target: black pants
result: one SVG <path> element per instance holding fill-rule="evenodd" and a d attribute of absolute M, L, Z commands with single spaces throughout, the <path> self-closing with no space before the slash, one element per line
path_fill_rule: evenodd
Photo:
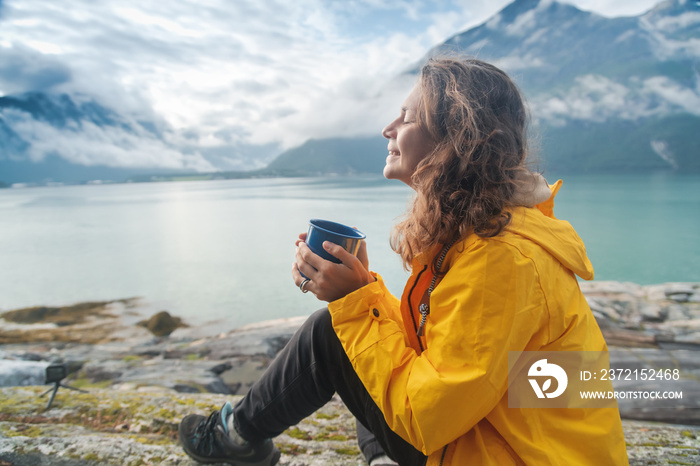
<path fill-rule="evenodd" d="M 323 406 L 337 393 L 358 422 L 358 442 L 363 453 L 368 459 L 384 452 L 402 466 L 422 466 L 426 464 L 427 457 L 400 437 L 389 428 L 382 413 L 367 391 L 356 373 L 332 327 L 330 313 L 326 308 L 311 315 L 272 363 L 261 378 L 234 408 L 236 428 L 243 437 L 250 441 L 276 437 L 289 427 L 297 424 Z"/>

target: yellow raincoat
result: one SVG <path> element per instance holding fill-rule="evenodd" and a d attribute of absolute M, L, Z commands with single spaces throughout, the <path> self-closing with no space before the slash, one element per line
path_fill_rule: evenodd
<path fill-rule="evenodd" d="M 594 274 L 583 244 L 569 223 L 553 217 L 553 199 L 562 181 L 552 186 L 552 198 L 534 208 L 513 207 L 511 222 L 499 236 L 485 239 L 472 234 L 451 248 L 441 267 L 448 272 L 438 283 L 430 298 L 430 311 L 423 336 L 416 337 L 419 320 L 418 307 L 424 299 L 432 278 L 430 263 L 440 249 L 416 258 L 401 300 L 391 295 L 378 274 L 377 281 L 329 304 L 334 328 L 359 376 L 394 431 L 429 457 L 427 466 L 448 465 L 628 465 L 619 411 L 612 408 L 508 409 L 508 351 L 607 351 L 605 342 L 574 275 L 590 281 Z"/>

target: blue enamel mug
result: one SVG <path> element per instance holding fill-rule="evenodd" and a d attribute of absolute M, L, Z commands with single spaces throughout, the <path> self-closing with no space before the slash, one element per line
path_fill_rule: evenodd
<path fill-rule="evenodd" d="M 326 220 L 318 219 L 311 219 L 309 222 L 309 228 L 306 240 L 306 243 L 313 252 L 325 259 L 337 263 L 341 263 L 341 261 L 324 250 L 322 245 L 325 240 L 339 245 L 352 254 L 356 256 L 359 249 L 360 242 L 367 237 L 361 232 L 351 227 L 338 223 Z"/>

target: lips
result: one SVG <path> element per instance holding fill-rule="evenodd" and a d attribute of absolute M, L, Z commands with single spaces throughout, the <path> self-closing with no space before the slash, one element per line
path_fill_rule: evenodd
<path fill-rule="evenodd" d="M 395 163 L 393 162 L 400 158 L 400 152 L 391 150 L 389 150 L 386 159 L 386 164 Z"/>

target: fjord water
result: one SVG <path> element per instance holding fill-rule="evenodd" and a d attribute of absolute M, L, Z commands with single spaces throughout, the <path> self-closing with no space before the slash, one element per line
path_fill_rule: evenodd
<path fill-rule="evenodd" d="M 371 268 L 381 273 L 392 292 L 400 295 L 407 275 L 387 242 L 392 225 L 404 211 L 412 192 L 402 184 L 377 177 L 333 177 L 329 178 L 263 179 L 45 187 L 0 190 L 0 311 L 35 305 L 59 305 L 91 300 L 108 300 L 139 296 L 154 310 L 165 309 L 195 325 L 218 320 L 222 330 L 262 320 L 308 314 L 323 305 L 310 294 L 301 294 L 290 279 L 297 235 L 308 228 L 307 220 L 315 216 L 355 226 L 366 234 Z M 596 280 L 616 280 L 647 284 L 674 281 L 700 281 L 700 176 L 657 173 L 628 175 L 568 175 L 556 200 L 555 215 L 572 223 L 584 241 L 596 271 Z M 557 178 L 549 173 L 550 182 Z"/>

